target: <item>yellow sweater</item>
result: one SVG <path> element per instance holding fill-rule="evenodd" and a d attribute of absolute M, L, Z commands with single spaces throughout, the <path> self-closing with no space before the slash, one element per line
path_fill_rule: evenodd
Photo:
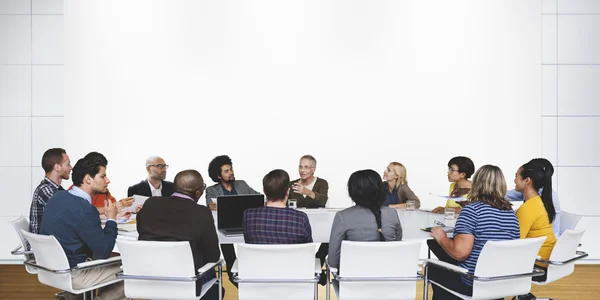
<path fill-rule="evenodd" d="M 446 203 L 445 207 L 450 208 L 459 208 L 461 207 L 460 204 L 456 203 L 456 200 L 452 199 L 448 199 Z M 449 195 L 451 195 L 454 190 L 454 188 L 456 184 L 456 182 L 452 182 L 450 185 L 449 190 Z M 466 195 L 463 196 L 466 198 Z"/>
<path fill-rule="evenodd" d="M 520 238 L 533 238 L 545 236 L 547 237 L 538 254 L 543 260 L 548 260 L 555 244 L 556 244 L 556 238 L 546 210 L 540 196 L 539 195 L 525 201 L 516 212 L 520 227 Z"/>

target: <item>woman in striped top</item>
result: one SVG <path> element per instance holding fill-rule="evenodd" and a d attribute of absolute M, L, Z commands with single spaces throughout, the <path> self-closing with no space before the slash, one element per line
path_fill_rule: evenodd
<path fill-rule="evenodd" d="M 468 270 L 469 274 L 473 275 L 481 251 L 487 241 L 520 239 L 519 224 L 516 215 L 512 208 L 512 204 L 505 199 L 506 189 L 506 182 L 502 172 L 497 166 L 484 165 L 475 173 L 471 192 L 467 196 L 470 203 L 463 208 L 456 223 L 453 239 L 449 239 L 444 231 L 438 227 L 433 229 L 431 233 L 435 241 L 428 241 L 429 248 L 440 260 L 460 266 Z M 473 281 L 456 273 L 434 267 L 430 267 L 429 278 L 462 294 L 472 295 Z M 448 299 L 460 299 L 433 284 L 433 300 Z"/>

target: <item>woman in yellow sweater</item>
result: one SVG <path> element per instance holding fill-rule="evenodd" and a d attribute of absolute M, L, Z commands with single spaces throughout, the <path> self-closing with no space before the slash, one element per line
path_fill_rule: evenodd
<path fill-rule="evenodd" d="M 461 204 L 457 203 L 456 199 L 451 199 L 454 198 L 463 197 L 464 202 L 466 205 L 466 195 L 471 191 L 472 183 L 469 179 L 475 171 L 475 167 L 473 162 L 470 158 L 462 156 L 458 156 L 452 158 L 448 163 L 448 171 L 447 173 L 448 181 L 451 182 L 449 190 L 449 196 L 452 198 L 447 200 L 445 207 L 438 207 L 431 211 L 434 213 L 444 213 L 445 208 L 454 208 L 457 215 L 462 209 Z"/>
<path fill-rule="evenodd" d="M 545 236 L 546 238 L 538 254 L 543 260 L 548 260 L 556 242 L 556 238 L 552 226 L 556 214 L 552 199 L 552 176 L 549 170 L 541 163 L 537 161 L 532 161 L 520 167 L 516 173 L 514 182 L 516 190 L 522 193 L 525 201 L 516 212 L 520 227 L 520 234 L 521 238 L 533 238 Z M 533 277 L 532 279 L 538 281 L 545 281 L 546 275 L 543 276 Z M 539 264 L 536 266 L 546 269 L 546 265 Z M 542 188 L 541 197 L 538 192 Z"/>

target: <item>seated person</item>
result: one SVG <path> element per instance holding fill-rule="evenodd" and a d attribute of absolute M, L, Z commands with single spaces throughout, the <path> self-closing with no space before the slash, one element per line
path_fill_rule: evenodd
<path fill-rule="evenodd" d="M 372 170 L 361 170 L 353 173 L 350 177 L 347 185 L 349 196 L 356 205 L 345 209 L 336 213 L 332 226 L 329 244 L 328 262 L 331 267 L 339 268 L 340 264 L 341 245 L 343 240 L 356 241 L 400 241 L 402 238 L 402 229 L 398 214 L 395 209 L 383 206 L 385 199 L 385 187 L 379 174 Z M 333 284 L 337 295 L 339 283 L 335 280 Z"/>
<path fill-rule="evenodd" d="M 415 204 L 415 208 L 420 208 L 420 200 L 410 188 L 407 183 L 406 168 L 400 163 L 392 161 L 384 171 L 383 179 L 385 180 L 385 184 L 387 188 L 386 198 L 383 205 L 386 206 L 396 208 L 406 208 L 406 201 L 413 201 Z"/>
<path fill-rule="evenodd" d="M 291 182 L 292 186 L 292 190 L 289 199 L 297 199 L 297 207 L 312 208 L 325 207 L 328 199 L 328 182 L 321 178 L 314 176 L 316 168 L 316 159 L 310 155 L 305 155 L 301 157 L 299 164 L 299 172 L 300 178 Z"/>
<path fill-rule="evenodd" d="M 473 275 L 481 251 L 487 241 L 512 240 L 519 238 L 519 224 L 515 213 L 510 203 L 503 198 L 506 193 L 506 181 L 500 168 L 490 165 L 484 165 L 477 172 L 474 177 L 473 187 L 468 197 L 470 204 L 466 205 L 458 217 L 454 230 L 454 236 L 451 240 L 442 228 L 438 227 L 432 229 L 431 236 L 435 239 L 426 241 L 430 249 L 441 261 L 457 265 L 467 269 L 469 274 Z M 431 266 L 428 275 L 430 279 L 463 294 L 471 296 L 473 288 L 473 280 L 454 272 Z M 433 292 L 433 299 L 459 299 L 442 288 L 432 284 Z"/>
<path fill-rule="evenodd" d="M 304 212 L 286 207 L 286 204 L 290 189 L 290 182 L 288 173 L 286 171 L 277 169 L 270 172 L 263 177 L 263 188 L 267 201 L 266 205 L 263 207 L 248 209 L 244 211 L 243 223 L 244 233 L 244 242 L 250 244 L 289 244 L 312 243 L 312 232 L 308 217 Z"/>
<path fill-rule="evenodd" d="M 222 195 L 233 195 L 256 194 L 260 194 L 253 189 L 243 180 L 236 180 L 233 168 L 232 167 L 232 160 L 226 155 L 222 155 L 214 158 L 209 164 L 208 170 L 210 178 L 217 184 L 211 186 L 206 189 L 206 206 L 213 210 L 216 210 L 216 203 L 212 201 L 212 199 Z M 237 287 L 237 282 L 234 282 L 230 270 L 236 258 L 233 244 L 221 244 L 221 250 L 226 264 L 230 282 Z"/>
<path fill-rule="evenodd" d="M 328 199 L 328 182 L 324 179 L 314 176 L 317 163 L 315 158 L 311 155 L 305 155 L 300 158 L 299 167 L 299 172 L 300 178 L 291 182 L 292 186 L 292 190 L 290 192 L 289 199 L 296 199 L 298 208 L 312 208 L 325 207 Z M 325 259 L 328 253 L 328 243 L 321 243 L 315 257 L 320 259 L 322 266 L 325 262 Z M 319 284 L 324 285 L 326 284 L 326 273 L 322 272 L 319 280 Z"/>
<path fill-rule="evenodd" d="M 547 171 L 544 164 L 538 161 L 531 161 L 519 168 L 515 175 L 515 180 L 514 180 L 516 191 L 522 193 L 525 201 L 516 212 L 520 227 L 520 238 L 533 238 L 545 236 L 546 238 L 539 251 L 538 255 L 544 260 L 548 260 L 553 249 L 557 241 L 552 227 L 552 223 L 556 215 L 552 199 L 552 177 Z M 546 273 L 541 276 L 531 277 L 535 281 L 546 281 Z M 535 299 L 534 295 L 530 294 L 518 299 Z M 536 264 L 537 267 L 546 270 L 547 264 Z M 542 188 L 541 197 L 538 192 Z"/>
<path fill-rule="evenodd" d="M 143 180 L 137 184 L 130 186 L 127 192 L 128 197 L 136 195 L 151 197 L 156 196 L 161 197 L 169 197 L 174 191 L 173 183 L 166 181 L 166 173 L 169 166 L 165 162 L 163 158 L 156 156 L 152 156 L 146 159 L 146 169 L 148 174 L 148 178 Z"/>
<path fill-rule="evenodd" d="M 558 195 L 554 189 L 552 191 L 552 200 L 556 214 L 553 222 L 552 223 L 553 230 L 556 238 L 560 237 L 560 219 L 561 215 L 560 204 L 559 200 Z M 554 172 L 554 168 L 552 164 L 546 159 L 542 158 L 534 158 L 529 162 L 538 162 L 543 164 L 547 177 L 551 177 Z M 524 195 L 514 189 L 508 191 L 506 197 L 507 201 L 524 201 Z M 537 193 L 541 195 L 543 191 L 542 187 Z"/>
<path fill-rule="evenodd" d="M 203 193 L 206 186 L 200 173 L 194 170 L 186 170 L 178 173 L 174 180 L 174 193 L 168 197 L 151 197 L 145 202 L 144 207 L 139 213 L 136 220 L 139 240 L 158 241 L 189 241 L 194 259 L 194 267 L 196 271 L 205 264 L 209 262 L 217 262 L 220 258 L 219 243 L 212 213 L 207 207 L 197 204 Z M 200 295 L 202 284 L 216 277 L 212 271 L 201 280 L 196 281 L 196 295 Z M 214 285 L 202 299 L 218 299 L 218 286 Z"/>
<path fill-rule="evenodd" d="M 451 159 L 448 163 L 448 181 L 451 182 L 449 190 L 449 196 L 452 198 L 462 197 L 466 198 L 467 194 L 471 191 L 472 182 L 468 180 L 475 171 L 474 163 L 469 157 L 458 156 Z M 445 207 L 437 207 L 431 212 L 436 213 L 444 213 L 445 208 L 454 208 L 456 214 L 460 213 L 462 206 L 467 204 L 467 200 L 462 200 L 448 199 L 446 203 Z"/>
<path fill-rule="evenodd" d="M 65 252 L 71 268 L 90 259 L 105 259 L 109 258 L 114 247 L 117 235 L 117 225 L 115 221 L 117 214 L 117 209 L 114 203 L 107 201 L 105 205 L 105 213 L 108 218 L 104 228 L 102 228 L 98 212 L 91 202 L 93 195 L 100 193 L 106 193 L 110 181 L 106 175 L 106 169 L 103 162 L 97 159 L 80 159 L 73 168 L 72 177 L 74 187 L 69 191 L 58 192 L 48 201 L 41 227 L 41 234 L 52 235 L 58 240 Z M 98 284 L 116 279 L 115 274 L 120 271 L 120 263 L 105 266 L 75 271 L 71 273 L 72 279 L 72 285 L 74 289 L 84 289 Z M 119 282 L 100 289 L 98 298 L 107 299 L 126 299 L 123 288 L 123 282 Z M 77 299 L 76 295 L 68 294 L 67 299 Z"/>
<path fill-rule="evenodd" d="M 105 201 L 110 201 L 116 204 L 117 208 L 119 212 L 117 216 L 118 219 L 127 219 L 131 216 L 129 212 L 124 211 L 124 209 L 131 206 L 134 202 L 134 198 L 130 197 L 122 199 L 118 201 L 113 197 L 108 189 L 107 189 L 106 193 L 101 193 L 95 194 L 92 198 L 92 205 L 96 207 L 100 214 L 100 218 L 105 221 L 106 217 L 104 211 Z M 97 159 L 103 162 L 104 165 L 107 166 L 108 162 L 105 156 L 98 152 L 89 152 L 83 159 L 91 159 L 89 158 Z M 71 190 L 73 185 L 68 189 Z M 138 211 L 139 207 L 135 210 Z"/>

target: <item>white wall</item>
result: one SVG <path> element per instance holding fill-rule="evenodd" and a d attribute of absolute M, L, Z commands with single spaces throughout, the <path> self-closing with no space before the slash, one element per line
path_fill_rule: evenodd
<path fill-rule="evenodd" d="M 562 210 L 588 216 L 583 219 L 578 227 L 591 229 L 584 235 L 582 249 L 589 252 L 591 259 L 600 259 L 600 236 L 592 231 L 600 226 L 600 203 L 595 197 L 596 191 L 595 187 L 600 179 L 600 142 L 599 138 L 600 128 L 600 45 L 600 2 L 592 0 L 561 0 L 547 1 L 543 2 L 543 57 L 542 61 L 543 93 L 542 117 L 543 129 L 543 155 L 556 164 L 555 179 L 560 198 Z"/>
<path fill-rule="evenodd" d="M 64 146 L 63 131 L 63 69 L 63 0 L 0 0 L 0 189 L 3 195 L 0 199 L 0 240 L 0 260 L 13 258 L 9 253 L 18 243 L 18 238 L 8 222 L 23 214 L 28 217 L 32 192 L 45 175 L 41 167 L 41 156 L 47 148 Z"/>

